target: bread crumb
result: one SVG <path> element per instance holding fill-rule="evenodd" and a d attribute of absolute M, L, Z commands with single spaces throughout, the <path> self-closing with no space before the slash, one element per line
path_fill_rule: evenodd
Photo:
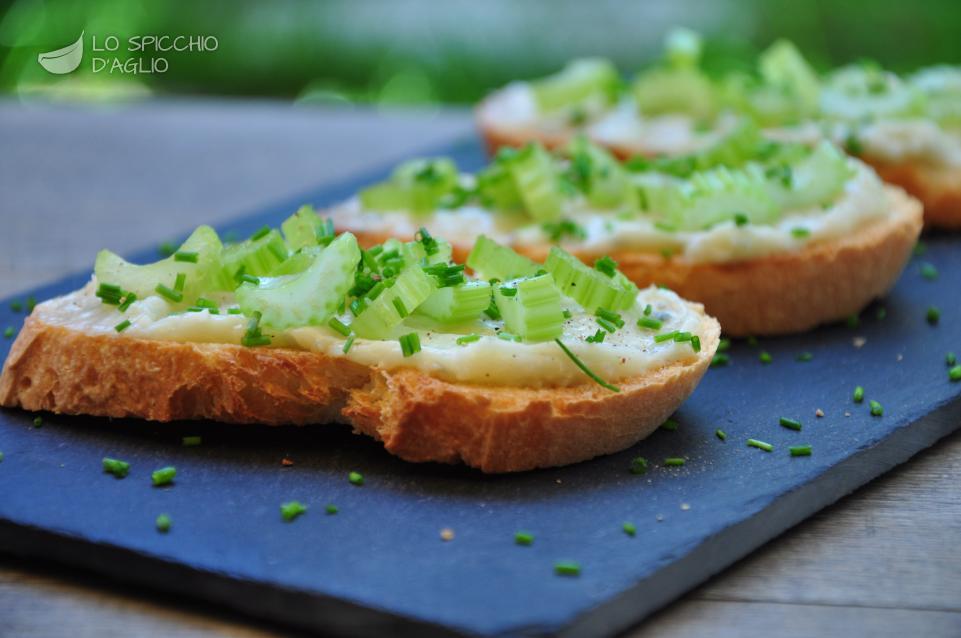
<path fill-rule="evenodd" d="M 851 412 L 847 411 L 845 411 L 844 414 L 845 417 L 849 417 L 851 416 Z"/>
<path fill-rule="evenodd" d="M 861 336 L 857 336 L 852 339 L 852 345 L 856 348 L 862 348 L 866 343 L 867 339 Z"/>
<path fill-rule="evenodd" d="M 286 458 L 283 458 L 281 462 L 282 466 L 288 467 L 294 465 L 294 461 L 289 458 L 285 457 Z"/>
<path fill-rule="evenodd" d="M 897 363 L 898 362 L 901 362 L 903 359 L 903 354 L 901 354 L 899 353 L 896 358 Z"/>
<path fill-rule="evenodd" d="M 655 516 L 657 522 L 661 522 L 664 520 L 664 516 L 661 514 L 657 514 L 656 517 Z"/>
<path fill-rule="evenodd" d="M 440 538 L 445 542 L 453 540 L 455 535 L 453 530 L 449 528 L 444 528 L 440 530 Z"/>
<path fill-rule="evenodd" d="M 824 417 L 824 413 L 822 409 L 818 408 L 815 412 L 815 416 L 819 418 Z"/>
<path fill-rule="evenodd" d="M 680 508 L 683 511 L 687 511 L 691 509 L 691 505 L 688 503 L 681 503 Z"/>

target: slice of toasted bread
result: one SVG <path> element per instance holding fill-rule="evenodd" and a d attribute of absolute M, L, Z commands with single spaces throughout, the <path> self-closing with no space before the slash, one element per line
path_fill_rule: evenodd
<path fill-rule="evenodd" d="M 690 395 L 706 370 L 719 343 L 720 327 L 714 318 L 701 314 L 702 350 L 689 362 L 673 362 L 641 376 L 617 381 L 621 391 L 616 393 L 589 382 L 571 387 L 533 388 L 469 385 L 443 381 L 412 368 L 390 370 L 358 364 L 347 359 L 291 349 L 263 348 L 136 339 L 122 335 L 89 334 L 45 321 L 43 304 L 27 320 L 7 359 L 0 380 L 0 405 L 68 414 L 141 418 L 156 421 L 208 419 L 232 423 L 289 424 L 348 423 L 357 431 L 381 440 L 388 451 L 408 461 L 462 462 L 485 472 L 508 472 L 563 465 L 622 450 L 649 435 Z M 702 313 L 701 305 L 689 304 L 693 310 Z"/>
<path fill-rule="evenodd" d="M 858 312 L 893 286 L 909 257 L 922 228 L 922 205 L 895 186 L 885 186 L 893 205 L 891 214 L 851 235 L 832 241 L 812 242 L 797 252 L 784 252 L 760 258 L 728 263 L 693 262 L 680 257 L 666 258 L 658 253 L 625 250 L 603 253 L 569 249 L 588 264 L 608 253 L 619 265 L 619 269 L 639 286 L 666 285 L 684 298 L 702 303 L 710 314 L 719 320 L 726 335 L 735 336 L 791 334 L 808 330 L 820 324 L 840 320 Z M 551 245 L 541 243 L 530 245 L 512 245 L 515 250 L 541 263 L 546 257 Z M 347 227 L 337 229 L 354 231 L 362 245 L 368 246 L 385 241 L 390 235 L 379 231 L 361 231 Z M 473 244 L 454 244 L 454 259 L 464 261 Z"/>
<path fill-rule="evenodd" d="M 901 187 L 921 201 L 924 207 L 924 222 L 926 227 L 954 230 L 961 230 L 961 170 L 954 167 L 943 167 L 914 163 L 891 163 L 868 156 L 860 158 L 873 167 L 884 181 Z"/>

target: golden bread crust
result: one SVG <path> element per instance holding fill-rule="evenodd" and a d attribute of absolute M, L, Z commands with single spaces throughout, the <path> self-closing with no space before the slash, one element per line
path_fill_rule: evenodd
<path fill-rule="evenodd" d="M 702 350 L 692 362 L 671 364 L 619 383 L 622 392 L 615 393 L 589 382 L 577 386 L 539 389 L 480 386 L 446 382 L 412 368 L 393 370 L 365 366 L 343 358 L 296 350 L 144 340 L 118 335 L 93 335 L 42 321 L 42 306 L 28 318 L 7 359 L 0 380 L 0 405 L 68 414 L 141 418 L 157 421 L 208 419 L 230 423 L 293 424 L 351 423 L 355 430 L 380 440 L 389 452 L 410 461 L 462 462 L 486 472 L 509 472 L 568 464 L 624 449 L 650 434 L 689 396 L 706 370 L 719 342 L 720 327 L 712 317 L 702 316 Z"/>

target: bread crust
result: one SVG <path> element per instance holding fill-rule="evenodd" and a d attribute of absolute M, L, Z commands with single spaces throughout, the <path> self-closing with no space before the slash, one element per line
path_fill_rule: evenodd
<path fill-rule="evenodd" d="M 295 350 L 147 340 L 117 335 L 93 335 L 44 321 L 42 304 L 27 320 L 6 361 L 0 381 L 0 405 L 67 414 L 141 418 L 154 421 L 206 419 L 238 424 L 301 425 L 341 422 L 382 442 L 388 452 L 413 462 L 463 463 L 489 473 L 511 472 L 568 464 L 625 449 L 650 434 L 690 395 L 708 367 L 719 342 L 720 326 L 714 318 L 701 314 L 702 350 L 693 361 L 673 363 L 618 383 L 622 392 L 615 393 L 589 382 L 576 386 L 539 389 L 472 385 L 443 381 L 412 368 L 392 370 L 361 365 L 345 358 Z"/>
<path fill-rule="evenodd" d="M 899 186 L 921 201 L 924 207 L 924 223 L 926 228 L 936 228 L 948 230 L 961 230 L 961 169 L 935 166 L 917 163 L 890 163 L 875 157 L 866 156 L 861 158 L 873 167 L 885 182 Z"/>
<path fill-rule="evenodd" d="M 869 225 L 856 234 L 832 241 L 812 242 L 799 251 L 780 253 L 760 258 L 728 263 L 691 262 L 681 256 L 666 258 L 657 253 L 631 251 L 595 252 L 572 249 L 572 253 L 589 264 L 606 253 L 618 262 L 620 270 L 639 286 L 666 285 L 682 297 L 703 304 L 708 312 L 719 320 L 725 333 L 734 337 L 790 334 L 809 330 L 821 324 L 843 319 L 860 311 L 873 300 L 884 295 L 894 284 L 909 258 L 922 226 L 921 204 L 896 187 L 884 186 L 893 203 L 892 214 L 880 222 Z M 391 236 L 385 232 L 359 231 L 344 226 L 337 231 L 353 231 L 365 248 L 384 241 Z M 551 246 L 546 242 L 533 245 L 514 245 L 514 250 L 543 263 Z M 453 247 L 454 260 L 463 263 L 472 246 L 456 243 Z"/>

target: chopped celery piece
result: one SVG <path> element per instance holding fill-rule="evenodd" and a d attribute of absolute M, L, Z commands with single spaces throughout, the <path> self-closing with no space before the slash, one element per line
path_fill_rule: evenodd
<path fill-rule="evenodd" d="M 516 279 L 494 287 L 494 300 L 509 332 L 518 335 L 526 341 L 542 341 L 556 338 L 561 335 L 564 320 L 560 293 L 550 273 L 528 278 Z M 509 295 L 505 294 L 505 290 L 513 292 Z"/>
<path fill-rule="evenodd" d="M 766 223 L 775 220 L 779 213 L 778 205 L 768 193 L 763 173 L 757 166 L 752 165 L 743 170 L 732 170 L 722 167 L 697 173 L 682 187 L 680 196 L 661 210 L 667 223 L 679 229 L 688 230 L 701 230 L 723 221 L 739 218 L 745 219 L 750 223 Z"/>
<path fill-rule="evenodd" d="M 319 325 L 326 322 L 337 312 L 354 280 L 354 274 L 361 254 L 356 239 L 351 233 L 343 233 L 315 257 L 313 263 L 302 273 L 273 278 L 262 278 L 259 284 L 244 283 L 236 291 L 237 302 L 244 314 L 251 315 L 259 311 L 262 323 L 279 330 L 300 326 Z"/>
<path fill-rule="evenodd" d="M 785 40 L 779 40 L 772 45 L 760 56 L 759 63 L 760 73 L 767 83 L 780 89 L 796 102 L 800 102 L 801 114 L 810 115 L 817 109 L 820 91 L 820 82 L 816 73 L 793 44 Z"/>
<path fill-rule="evenodd" d="M 826 118 L 850 121 L 890 117 L 900 117 L 923 114 L 924 106 L 924 94 L 915 87 L 902 81 L 895 75 L 872 65 L 863 65 L 845 67 L 832 73 L 823 88 L 820 101 L 821 111 Z"/>
<path fill-rule="evenodd" d="M 476 189 L 482 204 L 487 207 L 500 211 L 519 211 L 523 209 L 523 202 L 514 181 L 510 168 L 510 163 L 517 153 L 517 148 L 504 147 L 499 150 L 494 159 L 486 168 L 476 174 Z"/>
<path fill-rule="evenodd" d="M 476 319 L 489 307 L 491 298 L 491 285 L 485 281 L 469 281 L 458 285 L 441 288 L 433 291 L 427 299 L 417 309 L 417 313 L 427 316 L 441 323 L 460 323 Z"/>
<path fill-rule="evenodd" d="M 553 246 L 543 267 L 552 275 L 556 285 L 562 293 L 572 298 L 587 311 L 593 313 L 600 307 L 615 311 L 624 310 L 634 305 L 638 291 L 636 286 L 618 270 L 612 277 L 589 267 L 559 247 Z"/>
<path fill-rule="evenodd" d="M 192 300 L 216 288 L 216 280 L 223 246 L 216 232 L 210 226 L 199 226 L 176 252 L 197 254 L 196 262 L 177 261 L 174 256 L 146 265 L 134 265 L 106 249 L 97 254 L 94 271 L 99 282 L 119 286 L 122 290 L 134 293 L 140 299 L 156 294 L 157 285 L 174 288 L 179 274 L 185 275 L 182 298 Z"/>
<path fill-rule="evenodd" d="M 638 203 L 637 190 L 632 182 L 629 174 L 617 160 L 607 151 L 590 142 L 584 137 L 577 137 L 570 146 L 571 166 L 575 176 L 575 181 L 581 185 L 590 204 L 597 207 L 607 209 L 622 207 L 636 210 Z"/>
<path fill-rule="evenodd" d="M 288 259 L 274 267 L 267 275 L 271 277 L 276 277 L 286 275 L 299 274 L 308 268 L 315 260 L 316 256 L 320 254 L 324 248 L 316 245 L 312 245 L 300 249 L 290 256 Z"/>
<path fill-rule="evenodd" d="M 392 286 L 386 288 L 360 312 L 352 324 L 355 333 L 362 338 L 383 339 L 391 337 L 393 328 L 399 325 L 408 314 L 418 308 L 424 301 L 428 299 L 435 288 L 431 277 L 418 266 L 413 265 L 405 268 L 395 280 Z"/>
<path fill-rule="evenodd" d="M 364 207 L 371 210 L 406 210 L 418 214 L 432 212 L 438 207 L 440 200 L 453 191 L 459 185 L 459 175 L 456 165 L 448 158 L 420 159 L 405 162 L 396 168 L 388 181 L 377 184 L 361 191 L 359 197 Z"/>
<path fill-rule="evenodd" d="M 653 68 L 641 73 L 635 81 L 632 90 L 635 101 L 640 112 L 645 115 L 658 115 L 670 113 L 685 113 L 698 120 L 711 120 L 718 112 L 718 98 L 716 90 L 712 82 L 703 72 L 695 68 Z"/>
<path fill-rule="evenodd" d="M 598 58 L 587 58 L 572 61 L 562 70 L 555 74 L 531 83 L 531 88 L 539 110 L 546 112 L 558 110 L 563 108 L 580 106 L 589 101 L 595 101 L 603 106 L 612 103 L 616 98 L 620 85 L 620 76 L 611 62 Z"/>
<path fill-rule="evenodd" d="M 564 195 L 561 190 L 560 181 L 553 158 L 541 145 L 531 143 L 514 156 L 510 163 L 510 170 L 516 187 L 527 213 L 538 221 L 554 221 L 562 214 Z"/>
<path fill-rule="evenodd" d="M 533 275 L 539 268 L 538 264 L 489 238 L 480 234 L 467 258 L 466 263 L 472 270 L 486 278 L 493 278 L 504 280 Z"/>
<path fill-rule="evenodd" d="M 271 230 L 255 239 L 251 238 L 240 243 L 229 245 L 223 249 L 221 260 L 223 265 L 220 279 L 224 290 L 232 290 L 237 284 L 238 273 L 259 277 L 268 275 L 289 257 L 288 248 L 279 231 Z"/>
<path fill-rule="evenodd" d="M 845 184 L 853 176 L 853 171 L 844 155 L 833 145 L 823 140 L 806 158 L 789 165 L 791 177 L 790 183 L 786 185 L 781 181 L 768 181 L 768 191 L 781 208 L 802 208 L 821 205 L 833 201 L 843 189 Z"/>
<path fill-rule="evenodd" d="M 665 57 L 669 65 L 676 68 L 695 67 L 699 64 L 702 50 L 702 41 L 699 34 L 686 28 L 674 28 L 667 35 L 665 45 Z"/>
<path fill-rule="evenodd" d="M 283 235 L 290 249 L 295 250 L 309 246 L 315 246 L 318 242 L 318 236 L 325 232 L 325 221 L 317 214 L 312 206 L 304 205 L 281 224 Z"/>

